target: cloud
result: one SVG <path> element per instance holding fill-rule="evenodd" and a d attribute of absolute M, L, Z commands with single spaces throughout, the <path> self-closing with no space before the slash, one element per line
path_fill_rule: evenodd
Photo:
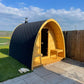
<path fill-rule="evenodd" d="M 27 5 L 23 2 L 19 2 L 21 3 L 17 3 L 18 7 L 21 8 Z"/>
<path fill-rule="evenodd" d="M 8 7 L 6 6 L 1 3 L 0 4 L 0 13 L 10 14 L 17 15 L 21 16 L 21 12 L 23 11 L 21 11 L 17 8 Z"/>
<path fill-rule="evenodd" d="M 23 22 L 25 17 L 29 17 L 28 18 L 31 23 L 31 21 L 35 21 L 44 20 L 52 18 L 58 21 L 58 22 L 61 26 L 63 30 L 69 30 L 78 29 L 76 30 L 84 29 L 84 11 L 83 11 L 79 8 L 77 9 L 73 9 L 75 8 L 71 7 L 70 10 L 60 9 L 57 10 L 53 8 L 51 9 L 47 9 L 49 10 L 42 9 L 38 7 L 30 6 L 31 7 L 16 8 L 5 6 L 4 4 L 0 3 L 0 30 L 13 30 L 18 24 Z"/>

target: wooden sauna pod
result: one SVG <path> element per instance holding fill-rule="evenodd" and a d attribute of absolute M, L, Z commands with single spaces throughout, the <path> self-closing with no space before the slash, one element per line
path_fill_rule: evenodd
<path fill-rule="evenodd" d="M 50 20 L 42 21 L 28 23 L 24 23 L 16 27 L 12 35 L 10 43 L 9 54 L 11 56 L 28 67 L 29 69 L 34 70 L 32 69 L 41 65 L 44 65 L 56 62 L 62 60 L 64 57 L 65 59 L 65 43 L 64 38 L 60 25 L 53 19 L 48 19 Z"/>

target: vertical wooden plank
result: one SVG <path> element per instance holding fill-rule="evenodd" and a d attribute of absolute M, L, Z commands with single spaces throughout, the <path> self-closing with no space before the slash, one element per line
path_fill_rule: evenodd
<path fill-rule="evenodd" d="M 67 32 L 66 41 L 66 45 L 67 49 L 66 47 L 67 50 L 66 51 L 67 57 L 74 58 L 75 56 L 76 44 L 76 32 L 74 31 L 69 31 Z"/>
<path fill-rule="evenodd" d="M 80 33 L 80 52 L 81 60 L 80 61 L 84 62 L 84 30 L 81 30 Z"/>

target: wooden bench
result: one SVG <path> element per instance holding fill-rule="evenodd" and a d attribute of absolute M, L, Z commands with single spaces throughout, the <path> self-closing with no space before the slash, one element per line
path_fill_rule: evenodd
<path fill-rule="evenodd" d="M 63 50 L 61 49 L 54 49 L 56 50 L 51 50 L 50 52 L 50 56 L 51 58 L 51 53 L 52 53 L 56 54 L 56 58 L 57 58 L 59 53 L 63 52 Z"/>

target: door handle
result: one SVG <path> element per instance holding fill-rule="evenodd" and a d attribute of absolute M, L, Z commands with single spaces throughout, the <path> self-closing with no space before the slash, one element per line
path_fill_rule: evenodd
<path fill-rule="evenodd" d="M 42 41 L 41 44 L 44 44 Z"/>

